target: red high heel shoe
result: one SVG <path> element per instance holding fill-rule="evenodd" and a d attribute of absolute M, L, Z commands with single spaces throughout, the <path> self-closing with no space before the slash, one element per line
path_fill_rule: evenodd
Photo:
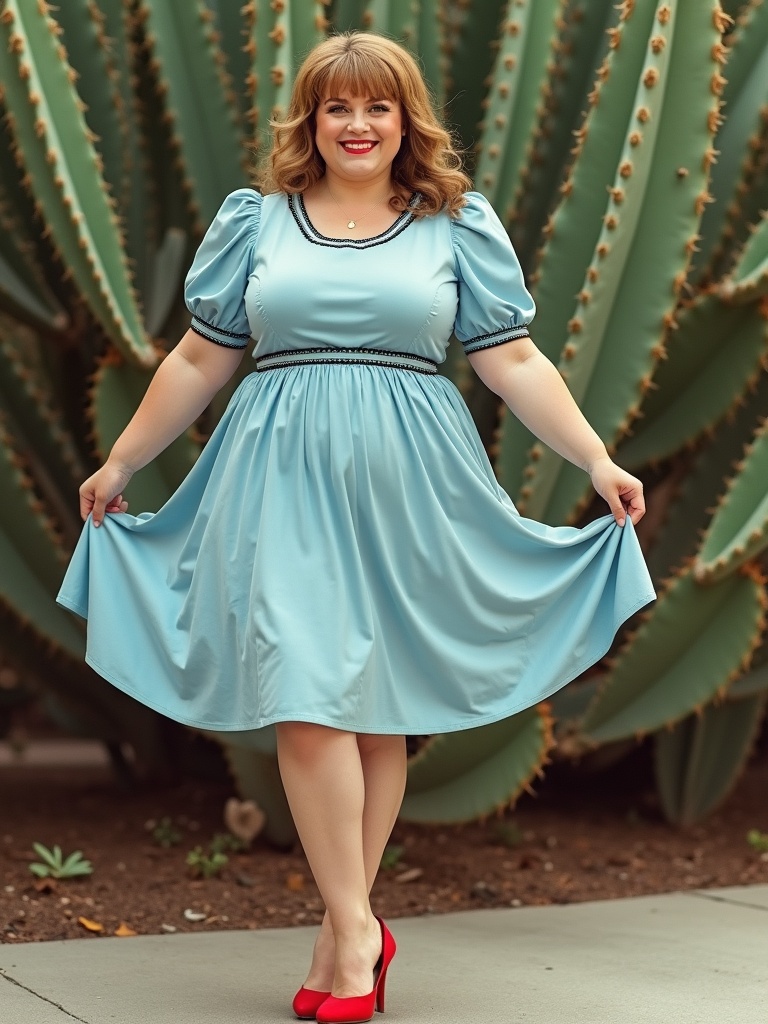
<path fill-rule="evenodd" d="M 303 985 L 296 994 L 294 998 L 292 1006 L 295 1013 L 300 1019 L 314 1019 L 319 1006 L 330 996 L 330 991 L 315 990 L 306 988 Z"/>
<path fill-rule="evenodd" d="M 316 1013 L 316 1018 L 319 1024 L 364 1024 L 373 1018 L 375 1009 L 384 1012 L 384 1001 L 385 983 L 388 967 L 396 951 L 396 944 L 393 936 L 382 919 L 376 916 L 381 929 L 382 937 L 382 951 L 374 969 L 374 989 L 368 994 L 363 996 L 343 997 L 335 997 L 331 995 L 321 1004 Z"/>

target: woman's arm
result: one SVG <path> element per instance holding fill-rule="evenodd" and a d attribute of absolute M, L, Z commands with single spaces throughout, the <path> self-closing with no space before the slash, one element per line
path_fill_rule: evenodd
<path fill-rule="evenodd" d="M 99 525 L 106 511 L 124 511 L 127 505 L 122 499 L 122 491 L 134 473 L 152 460 L 193 423 L 209 404 L 213 397 L 233 374 L 241 361 L 245 350 L 230 348 L 212 343 L 190 329 L 160 364 L 134 416 L 116 441 L 104 466 L 83 483 L 80 489 L 81 516 L 84 520 L 92 512 L 95 526 Z"/>
<path fill-rule="evenodd" d="M 645 512 L 641 481 L 620 469 L 611 459 L 602 440 L 586 420 L 554 364 L 538 349 L 530 338 L 522 338 L 470 353 L 468 359 L 482 381 L 503 400 L 520 421 L 542 441 L 559 454 L 588 473 L 597 492 L 606 499 L 619 525 L 623 524 L 625 511 L 636 525 Z"/>

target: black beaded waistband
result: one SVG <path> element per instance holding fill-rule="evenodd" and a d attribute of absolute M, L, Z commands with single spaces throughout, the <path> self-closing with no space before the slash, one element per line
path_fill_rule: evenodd
<path fill-rule="evenodd" d="M 422 373 L 433 374 L 438 372 L 437 363 L 425 357 L 408 353 L 374 349 L 320 347 L 301 350 L 289 350 L 273 353 L 255 358 L 256 370 L 260 372 L 272 369 L 310 363 L 348 363 L 367 364 L 410 370 Z"/>

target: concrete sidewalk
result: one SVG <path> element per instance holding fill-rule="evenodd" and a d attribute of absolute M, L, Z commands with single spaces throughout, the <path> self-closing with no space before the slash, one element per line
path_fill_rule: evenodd
<path fill-rule="evenodd" d="M 558 906 L 481 910 L 389 920 L 399 948 L 387 978 L 386 1016 L 375 1014 L 376 1022 L 434 1024 L 671 1024 L 764 1024 L 768 1019 L 768 884 Z M 296 1020 L 289 1005 L 308 965 L 317 927 L 75 940 L 0 946 L 0 1019 L 5 1024 L 269 1024 Z"/>

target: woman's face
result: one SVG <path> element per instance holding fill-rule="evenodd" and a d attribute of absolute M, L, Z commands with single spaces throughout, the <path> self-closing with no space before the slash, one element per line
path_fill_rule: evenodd
<path fill-rule="evenodd" d="M 316 110 L 316 124 L 315 139 L 317 147 L 326 164 L 326 171 L 350 181 L 366 181 L 389 173 L 391 163 L 400 147 L 403 134 L 403 120 L 400 102 L 383 97 L 335 95 L 325 97 Z"/>

